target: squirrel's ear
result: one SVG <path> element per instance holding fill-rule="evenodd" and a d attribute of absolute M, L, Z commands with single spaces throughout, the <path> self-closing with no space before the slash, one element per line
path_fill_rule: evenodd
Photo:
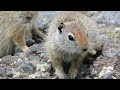
<path fill-rule="evenodd" d="M 64 28 L 64 24 L 63 23 L 59 23 L 61 24 L 58 26 L 59 33 L 62 33 L 62 29 Z"/>

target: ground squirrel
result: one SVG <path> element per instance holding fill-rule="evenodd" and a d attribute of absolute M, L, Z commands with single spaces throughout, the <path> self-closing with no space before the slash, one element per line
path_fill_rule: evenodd
<path fill-rule="evenodd" d="M 38 36 L 42 38 L 43 36 L 43 34 L 39 31 L 38 31 L 36 27 L 35 22 L 34 20 L 37 15 L 38 12 L 36 11 L 0 11 L 0 58 L 2 58 L 4 56 L 8 55 L 12 55 L 14 52 L 17 45 L 22 51 L 26 51 L 28 50 L 28 46 L 26 46 L 25 35 L 25 33 L 31 31 L 32 35 L 32 37 L 34 37 Z"/>
<path fill-rule="evenodd" d="M 47 34 L 47 36 L 45 46 L 47 53 L 48 51 L 49 58 L 52 62 L 54 66 L 55 70 L 55 74 L 61 79 L 63 79 L 67 78 L 63 68 L 62 62 L 71 62 L 71 66 L 68 73 L 71 79 L 73 79 L 76 77 L 78 68 L 79 68 L 80 64 L 85 57 L 88 53 L 88 52 L 92 54 L 96 54 L 96 52 L 94 48 L 92 47 L 94 46 L 89 39 L 89 34 L 93 34 L 90 36 L 94 36 L 95 34 L 88 31 L 93 31 L 96 29 L 96 25 L 94 21 L 91 20 L 86 16 L 79 12 L 75 11 L 63 11 L 63 12 L 54 18 L 50 24 Z M 93 40 L 94 42 L 94 39 Z"/>

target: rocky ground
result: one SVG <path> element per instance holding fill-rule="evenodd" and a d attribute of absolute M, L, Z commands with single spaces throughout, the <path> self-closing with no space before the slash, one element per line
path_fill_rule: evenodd
<path fill-rule="evenodd" d="M 89 17 L 95 20 L 99 27 L 101 31 L 100 35 L 98 37 L 102 40 L 103 44 L 102 50 L 98 51 L 96 55 L 87 57 L 84 61 L 79 70 L 78 69 L 78 74 L 76 78 L 77 79 L 120 79 L 120 26 L 120 12 L 118 11 L 80 11 Z M 43 43 L 38 43 L 40 44 L 34 44 L 28 48 L 31 50 L 26 53 L 15 53 L 14 56 L 9 55 L 4 57 L 0 59 L 0 79 L 55 79 L 57 78 L 55 74 L 54 76 L 54 71 L 52 67 L 52 65 L 45 50 L 44 49 Z M 49 22 L 51 21 L 53 17 L 62 12 L 60 11 L 41 11 L 40 14 L 36 20 L 38 27 L 44 31 L 47 30 L 47 26 L 49 26 Z"/>

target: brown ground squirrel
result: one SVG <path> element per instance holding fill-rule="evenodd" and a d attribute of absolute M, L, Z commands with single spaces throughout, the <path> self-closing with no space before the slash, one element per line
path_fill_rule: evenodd
<path fill-rule="evenodd" d="M 88 53 L 88 52 L 92 54 L 96 54 L 96 52 L 94 48 L 94 43 L 93 45 L 89 39 L 89 35 L 89 34 L 93 34 L 91 35 L 90 36 L 94 36 L 95 34 L 88 31 L 92 31 L 92 32 L 96 29 L 97 29 L 95 22 L 90 19 L 86 16 L 79 12 L 75 11 L 64 11 L 64 12 L 55 17 L 50 24 L 50 26 L 48 30 L 48 34 L 46 40 L 45 46 L 47 53 L 48 51 L 49 58 L 53 63 L 55 70 L 56 75 L 61 79 L 63 79 L 67 78 L 62 65 L 62 62 L 72 62 L 71 66 L 69 70 L 69 74 L 71 79 L 73 79 L 76 77 L 78 68 L 79 68 L 80 64 Z M 94 42 L 94 39 L 93 40 Z"/>
<path fill-rule="evenodd" d="M 44 37 L 44 33 L 43 35 L 42 32 L 38 31 L 35 24 L 35 20 L 34 20 L 38 13 L 37 11 L 0 11 L 0 58 L 2 58 L 4 56 L 13 54 L 15 50 L 16 46 L 18 46 L 22 51 L 26 51 L 28 50 L 28 46 L 26 46 L 25 35 L 26 32 L 30 32 L 31 30 L 32 37 L 34 37 L 38 36 L 42 38 Z"/>

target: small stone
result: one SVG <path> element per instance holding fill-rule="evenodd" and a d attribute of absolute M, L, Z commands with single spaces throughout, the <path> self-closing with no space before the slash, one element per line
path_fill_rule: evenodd
<path fill-rule="evenodd" d="M 12 69 L 8 69 L 7 71 L 6 69 L 6 76 L 9 77 L 13 77 L 13 70 Z"/>
<path fill-rule="evenodd" d="M 0 68 L 0 76 L 4 76 L 5 74 L 5 69 L 1 67 Z"/>
<path fill-rule="evenodd" d="M 120 58 L 120 52 L 119 52 L 117 54 Z"/>
<path fill-rule="evenodd" d="M 110 48 L 109 46 L 107 47 L 108 46 L 104 46 L 108 48 L 105 49 L 104 47 L 103 51 L 103 55 L 106 57 L 111 58 L 117 54 L 119 49 L 120 48 L 115 48 L 115 46 L 111 46 Z"/>
<path fill-rule="evenodd" d="M 22 63 L 22 64 L 18 66 L 17 71 L 21 72 L 22 73 L 26 73 L 30 74 L 35 72 L 36 70 L 36 66 L 32 65 L 34 64 L 28 63 Z"/>
<path fill-rule="evenodd" d="M 113 70 L 113 67 L 109 66 L 108 67 L 104 66 L 102 70 L 99 74 L 99 78 L 101 78 L 105 75 L 107 74 Z"/>
<path fill-rule="evenodd" d="M 13 61 L 15 61 L 19 58 L 17 56 L 13 56 L 9 55 L 4 57 L 3 57 L 0 63 L 3 64 L 11 64 L 15 62 Z"/>
<path fill-rule="evenodd" d="M 31 39 L 27 39 L 26 43 L 28 47 L 33 45 L 34 43 L 35 45 L 35 41 Z"/>
<path fill-rule="evenodd" d="M 110 72 L 108 73 L 101 78 L 105 79 L 113 79 L 113 76 L 114 72 Z"/>
<path fill-rule="evenodd" d="M 39 70 L 44 72 L 45 70 L 46 72 L 49 67 L 50 66 L 46 63 L 40 63 L 42 64 L 37 64 L 37 69 L 35 70 Z"/>

